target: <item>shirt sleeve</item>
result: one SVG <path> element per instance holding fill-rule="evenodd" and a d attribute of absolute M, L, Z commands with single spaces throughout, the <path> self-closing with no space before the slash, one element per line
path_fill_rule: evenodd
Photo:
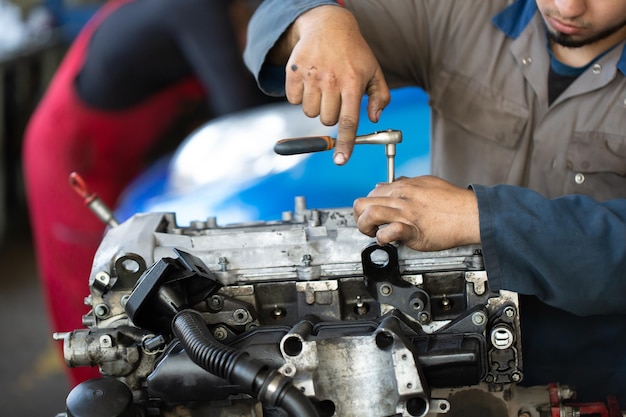
<path fill-rule="evenodd" d="M 281 96 L 285 95 L 285 68 L 281 66 L 273 66 L 265 63 L 266 58 L 269 52 L 283 34 L 298 16 L 311 9 L 323 5 L 337 5 L 337 1 L 329 0 L 264 0 L 253 16 L 248 26 L 247 40 L 244 55 L 244 60 L 248 68 L 254 75 L 260 88 L 268 95 Z"/>
<path fill-rule="evenodd" d="M 484 259 L 491 288 L 495 290 L 504 289 L 535 296 L 548 305 L 582 316 L 597 314 L 626 314 L 626 199 L 617 199 L 599 203 L 585 195 L 570 195 L 549 200 L 529 189 L 503 185 L 492 186 L 472 185 L 478 201 L 481 239 Z"/>

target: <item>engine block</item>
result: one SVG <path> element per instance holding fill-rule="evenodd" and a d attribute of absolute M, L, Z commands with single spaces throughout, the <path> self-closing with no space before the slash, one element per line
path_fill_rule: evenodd
<path fill-rule="evenodd" d="M 417 416 L 454 414 L 455 403 L 450 399 L 461 391 L 480 392 L 499 397 L 523 377 L 517 294 L 505 291 L 491 291 L 479 246 L 467 246 L 439 252 L 417 252 L 399 244 L 380 246 L 357 230 L 351 209 L 307 209 L 304 198 L 297 197 L 294 211 L 284 213 L 282 220 L 220 226 L 214 217 L 181 228 L 173 213 L 142 213 L 107 231 L 95 257 L 89 281 L 91 311 L 82 318 L 86 328 L 55 335 L 64 342 L 65 359 L 69 366 L 98 366 L 105 378 L 78 385 L 68 398 L 68 415 L 80 416 L 86 392 L 95 390 L 126 399 L 109 416 L 281 416 L 286 415 L 353 416 Z"/>

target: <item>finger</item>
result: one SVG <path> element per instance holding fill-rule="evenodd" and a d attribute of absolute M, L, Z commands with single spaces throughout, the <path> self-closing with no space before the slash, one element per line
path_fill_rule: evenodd
<path fill-rule="evenodd" d="M 362 93 L 355 90 L 350 91 L 342 91 L 341 96 L 341 110 L 339 115 L 337 139 L 334 154 L 334 162 L 338 165 L 343 165 L 348 161 L 352 153 L 358 125 Z"/>
<path fill-rule="evenodd" d="M 363 214 L 368 212 L 364 211 L 356 220 L 358 230 L 367 236 L 371 237 L 375 237 L 378 230 L 378 225 L 374 223 L 369 220 L 369 216 Z"/>
<path fill-rule="evenodd" d="M 367 110 L 369 119 L 375 123 L 379 121 L 381 114 L 384 109 L 391 101 L 391 96 L 389 88 L 380 69 L 380 67 L 376 72 L 374 77 L 369 84 L 366 93 L 368 97 L 368 103 Z"/>
<path fill-rule="evenodd" d="M 389 216 L 394 216 L 398 215 L 395 211 L 400 211 L 406 210 L 406 202 L 400 199 L 392 198 L 383 196 L 381 197 L 362 197 L 353 201 L 353 208 L 355 219 L 361 216 L 364 212 L 370 208 L 376 212 L 381 211 L 381 213 L 376 213 L 377 219 L 382 222 L 390 222 L 396 219 L 392 217 L 388 218 L 382 218 L 383 214 L 384 213 Z M 396 210 L 388 214 L 385 213 L 385 209 Z"/>
<path fill-rule="evenodd" d="M 411 240 L 412 234 L 412 229 L 403 223 L 398 222 L 394 222 L 386 225 L 386 226 L 378 228 L 376 235 L 376 240 L 379 245 L 384 245 L 396 241 L 401 242 L 405 242 Z"/>
<path fill-rule="evenodd" d="M 303 96 L 304 90 L 304 85 L 302 77 L 299 72 L 298 65 L 290 60 L 287 64 L 286 69 L 285 90 L 286 96 L 289 102 L 293 104 L 298 104 L 302 103 Z"/>
<path fill-rule="evenodd" d="M 305 85 L 303 94 L 302 103 L 302 109 L 306 116 L 313 118 L 319 116 L 320 114 L 322 95 L 321 91 L 315 86 L 309 85 Z"/>
<path fill-rule="evenodd" d="M 366 198 L 359 198 L 353 201 L 353 215 L 355 220 L 357 224 L 357 228 L 364 234 L 373 238 L 378 228 L 375 224 L 373 227 L 371 223 L 367 222 L 366 217 L 362 215 L 367 209 L 370 205 L 369 203 L 370 199 Z"/>
<path fill-rule="evenodd" d="M 353 215 L 355 220 L 358 221 L 359 218 L 368 207 L 374 205 L 375 201 L 374 199 L 367 197 L 361 197 L 353 200 Z"/>
<path fill-rule="evenodd" d="M 332 126 L 338 123 L 340 108 L 341 110 L 341 96 L 339 91 L 333 89 L 331 90 L 325 90 L 322 96 L 320 112 L 320 122 L 326 126 Z"/>
<path fill-rule="evenodd" d="M 393 207 L 372 204 L 372 200 L 366 199 L 365 206 L 357 207 L 360 213 L 357 220 L 357 228 L 363 233 L 369 236 L 373 236 L 379 228 L 381 226 L 401 218 L 402 214 L 401 211 Z"/>

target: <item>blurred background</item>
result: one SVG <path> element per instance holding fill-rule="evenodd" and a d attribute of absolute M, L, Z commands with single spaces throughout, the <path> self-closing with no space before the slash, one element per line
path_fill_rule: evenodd
<path fill-rule="evenodd" d="M 97 0 L 0 0 L 0 326 L 6 333 L 0 340 L 0 416 L 24 417 L 53 416 L 64 410 L 64 403 L 69 387 L 63 364 L 55 350 L 55 343 L 52 339 L 35 263 L 23 189 L 20 158 L 23 132 L 31 114 L 67 48 L 82 26 L 104 1 Z"/>
<path fill-rule="evenodd" d="M 63 58 L 83 26 L 106 1 L 102 0 L 0 0 L 0 323 L 6 334 L 0 341 L 0 417 L 53 417 L 64 410 L 64 402 L 72 384 L 59 353 L 60 347 L 52 338 L 53 319 L 47 316 L 48 307 L 42 291 L 43 287 L 33 248 L 33 231 L 51 231 L 50 223 L 30 229 L 21 161 L 25 128 Z M 138 211 L 174 211 L 182 225 L 217 213 L 221 224 L 246 221 L 280 219 L 283 211 L 293 209 L 294 197 L 306 190 L 307 208 L 346 207 L 356 198 L 367 194 L 375 183 L 386 180 L 386 160 L 382 146 L 357 148 L 349 166 L 342 168 L 333 164 L 329 153 L 317 153 L 296 161 L 277 158 L 273 150 L 275 139 L 335 133 L 323 130 L 317 120 L 306 118 L 299 108 L 285 103 L 272 103 L 259 109 L 219 117 L 191 132 L 179 148 L 188 150 L 145 171 L 127 187 L 115 213 L 122 221 Z M 386 129 L 400 129 L 407 140 L 398 145 L 396 176 L 429 173 L 429 112 L 426 93 L 414 88 L 392 91 L 392 101 L 377 126 L 362 118 L 357 135 Z M 54 260 L 45 271 L 67 278 L 76 275 L 78 290 L 70 291 L 65 283 L 61 290 L 77 296 L 82 308 L 82 263 L 92 261 L 72 251 L 64 254 L 51 247 L 49 254 Z M 65 126 L 53 106 L 46 127 L 57 133 L 54 137 L 43 135 L 50 148 L 32 147 L 29 153 L 38 156 L 30 165 L 39 169 L 45 179 L 51 178 L 49 168 L 39 162 L 58 161 L 52 152 L 65 149 L 59 143 Z M 57 218 L 50 199 L 56 198 L 60 212 L 73 220 L 78 218 L 83 203 L 76 199 L 76 211 L 68 210 L 67 200 L 60 197 L 65 180 L 60 179 L 53 188 L 46 184 L 38 207 L 50 218 Z M 52 298 L 57 321 L 80 318 L 66 312 L 76 305 L 59 298 Z M 175 173 L 182 175 L 180 189 L 167 189 L 168 181 L 180 179 Z M 224 139 L 248 138 L 251 131 L 255 140 L 242 148 L 241 141 Z M 67 119 L 81 126 L 80 116 L 70 113 Z M 90 292 L 85 275 L 84 296 Z M 184 171 L 168 170 L 172 163 Z M 57 243 L 68 243 L 72 239 L 62 238 Z M 159 48 L 157 61 L 164 62 Z M 126 20 L 134 28 L 137 20 Z M 102 187 L 93 190 L 102 195 Z M 64 331 L 77 328 L 62 326 Z M 99 228 L 104 226 L 93 217 Z M 91 216 L 86 208 L 83 215 Z"/>

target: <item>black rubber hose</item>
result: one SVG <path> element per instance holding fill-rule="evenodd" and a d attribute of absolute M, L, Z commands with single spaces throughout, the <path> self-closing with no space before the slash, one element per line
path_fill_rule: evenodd
<path fill-rule="evenodd" d="M 176 314 L 172 322 L 172 329 L 174 334 L 181 342 L 192 361 L 207 371 L 217 376 L 242 387 L 247 393 L 256 397 L 265 405 L 277 406 L 284 409 L 291 417 L 319 417 L 317 410 L 308 398 L 293 386 L 290 379 L 285 377 L 274 370 L 270 371 L 267 366 L 239 351 L 219 343 L 209 331 L 201 314 L 194 310 L 183 310 Z"/>

